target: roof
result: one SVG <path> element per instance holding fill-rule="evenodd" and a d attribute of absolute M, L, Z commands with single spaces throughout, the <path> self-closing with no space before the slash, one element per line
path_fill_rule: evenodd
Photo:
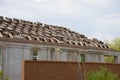
<path fill-rule="evenodd" d="M 111 50 L 108 45 L 104 44 L 105 43 L 101 41 L 94 38 L 93 39 L 89 39 L 84 35 L 80 34 L 62 26 L 57 26 L 53 25 L 45 24 L 38 22 L 35 23 L 35 22 L 28 21 L 20 19 L 13 18 L 13 19 L 11 18 L 0 16 L 0 40 L 7 41 L 17 42 L 32 43 L 38 43 L 42 44 L 57 45 L 71 47 L 89 48 L 96 49 L 107 50 Z"/>

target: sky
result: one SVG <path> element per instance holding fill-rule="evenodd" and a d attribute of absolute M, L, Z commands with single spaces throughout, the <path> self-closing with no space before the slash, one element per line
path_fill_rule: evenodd
<path fill-rule="evenodd" d="M 103 41 L 108 40 L 110 40 L 117 37 L 120 37 L 120 0 L 0 0 L 0 16 L 22 19 L 27 20 L 34 22 L 40 22 L 55 25 L 63 26 L 77 32 L 81 34 L 83 34 L 89 38 L 96 38 Z"/>

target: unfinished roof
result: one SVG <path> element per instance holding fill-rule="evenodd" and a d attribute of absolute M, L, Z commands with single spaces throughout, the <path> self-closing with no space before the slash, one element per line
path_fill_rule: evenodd
<path fill-rule="evenodd" d="M 89 39 L 84 35 L 78 33 L 70 30 L 70 29 L 60 26 L 50 25 L 37 22 L 37 23 L 32 22 L 23 20 L 19 19 L 21 20 L 17 19 L 13 18 L 14 19 L 8 18 L 3 18 L 1 15 L 0 18 L 0 40 L 11 41 L 16 42 L 14 41 L 19 42 L 24 42 L 29 43 L 27 42 L 34 43 L 39 43 L 44 44 L 46 43 L 52 45 L 57 45 L 73 47 L 90 48 L 94 49 L 111 50 L 108 45 L 104 44 L 103 42 L 94 38 L 93 39 Z"/>

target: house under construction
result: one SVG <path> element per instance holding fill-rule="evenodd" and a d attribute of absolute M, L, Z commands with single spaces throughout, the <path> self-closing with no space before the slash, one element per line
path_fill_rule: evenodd
<path fill-rule="evenodd" d="M 94 38 L 92 39 L 88 39 L 86 36 L 70 30 L 70 29 L 60 26 L 44 24 L 39 22 L 36 22 L 36 23 L 20 19 L 13 18 L 9 18 L 0 16 L 0 68 L 4 73 L 4 74 L 3 78 L 8 77 L 9 80 L 22 80 L 22 62 L 25 60 L 45 60 L 60 61 L 85 62 L 105 62 L 104 59 L 105 56 L 114 56 L 114 62 L 116 63 L 120 63 L 120 53 L 114 50 L 110 49 L 108 45 L 107 45 L 103 42 Z"/>

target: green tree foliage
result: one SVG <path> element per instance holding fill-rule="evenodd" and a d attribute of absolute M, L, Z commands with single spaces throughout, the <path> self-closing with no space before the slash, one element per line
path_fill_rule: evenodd
<path fill-rule="evenodd" d="M 120 80 L 120 79 L 117 74 L 115 74 L 110 71 L 106 68 L 100 67 L 102 68 L 98 71 L 92 71 L 88 72 L 86 76 L 86 80 Z"/>
<path fill-rule="evenodd" d="M 0 77 L 4 74 L 2 73 L 4 72 L 0 71 Z"/>
<path fill-rule="evenodd" d="M 0 73 L 0 78 L 3 76 L 3 72 L 1 70 Z M 5 80 L 10 80 L 7 78 L 5 78 Z M 1 80 L 2 79 L 0 79 L 0 80 Z"/>
<path fill-rule="evenodd" d="M 114 63 L 115 57 L 113 56 L 105 56 L 104 58 L 106 63 Z"/>
<path fill-rule="evenodd" d="M 108 44 L 111 48 L 115 50 L 120 51 L 120 38 L 116 38 L 114 39 L 110 42 L 108 42 Z"/>
<path fill-rule="evenodd" d="M 107 43 L 110 47 L 111 48 L 115 50 L 120 51 L 120 38 L 116 38 L 112 40 L 109 42 L 110 41 L 106 41 L 106 45 Z M 105 62 L 111 63 L 115 63 L 114 62 L 115 57 L 113 56 L 105 56 Z"/>
<path fill-rule="evenodd" d="M 10 80 L 7 78 L 5 78 L 5 80 Z"/>

